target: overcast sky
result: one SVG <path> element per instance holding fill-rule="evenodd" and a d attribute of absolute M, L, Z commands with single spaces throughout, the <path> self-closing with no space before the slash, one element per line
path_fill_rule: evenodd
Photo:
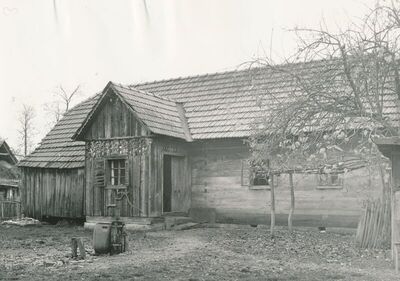
<path fill-rule="evenodd" d="M 255 1 L 243 0 L 199 0 L 163 1 L 159 0 L 115 1 L 85 0 L 56 0 L 38 1 L 0 0 L 0 93 L 1 97 L 0 118 L 0 137 L 4 137 L 13 148 L 21 144 L 18 135 L 18 118 L 23 102 L 36 108 L 35 124 L 37 129 L 35 143 L 41 140 L 49 129 L 43 105 L 54 100 L 54 93 L 60 84 L 68 91 L 81 84 L 81 95 L 77 102 L 102 90 L 108 81 L 123 83 L 132 83 L 230 70 L 271 48 L 276 59 L 290 53 L 297 44 L 286 30 L 296 26 L 317 28 L 324 17 L 329 29 L 345 28 L 352 19 L 358 19 L 374 4 L 374 0 L 266 0 Z"/>

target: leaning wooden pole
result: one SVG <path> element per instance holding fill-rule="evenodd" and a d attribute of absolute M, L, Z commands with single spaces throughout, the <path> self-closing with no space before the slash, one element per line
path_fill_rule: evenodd
<path fill-rule="evenodd" d="M 271 182 L 270 187 L 271 187 L 270 191 L 271 197 L 271 224 L 270 229 L 271 233 L 271 237 L 274 237 L 275 231 L 275 197 L 274 188 L 275 190 L 274 183 L 274 177 L 275 176 L 271 175 Z"/>
<path fill-rule="evenodd" d="M 292 228 L 293 224 L 292 225 L 293 220 L 293 216 L 295 207 L 294 187 L 293 180 L 293 172 L 289 172 L 289 182 L 290 188 L 291 202 L 290 209 L 288 217 L 288 227 L 290 232 L 292 232 Z"/>

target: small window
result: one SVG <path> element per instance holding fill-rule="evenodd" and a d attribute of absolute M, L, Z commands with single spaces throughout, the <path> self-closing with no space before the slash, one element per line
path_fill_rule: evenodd
<path fill-rule="evenodd" d="M 269 162 L 268 160 L 265 160 L 261 161 L 256 161 L 258 162 L 252 161 L 250 164 L 250 185 L 253 186 L 269 186 L 270 184 L 269 166 Z"/>
<path fill-rule="evenodd" d="M 324 187 L 340 187 L 343 185 L 343 181 L 339 174 L 335 173 L 321 173 L 317 175 L 318 186 L 323 188 Z"/>
<path fill-rule="evenodd" d="M 117 159 L 113 160 L 109 160 L 109 165 L 110 171 L 109 176 L 110 181 L 110 185 L 125 185 L 126 183 L 126 171 L 125 160 L 123 159 Z"/>
<path fill-rule="evenodd" d="M 253 172 L 252 183 L 253 186 L 258 186 L 269 185 L 269 175 L 265 172 L 255 171 L 257 172 Z"/>

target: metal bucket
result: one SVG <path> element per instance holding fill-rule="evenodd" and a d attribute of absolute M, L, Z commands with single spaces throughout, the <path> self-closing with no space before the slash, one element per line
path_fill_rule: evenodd
<path fill-rule="evenodd" d="M 93 247 L 96 254 L 103 254 L 110 253 L 111 247 L 111 223 L 97 223 L 95 226 L 93 234 Z"/>

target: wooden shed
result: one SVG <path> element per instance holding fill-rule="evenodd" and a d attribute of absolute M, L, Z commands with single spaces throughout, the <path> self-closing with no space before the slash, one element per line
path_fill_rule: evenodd
<path fill-rule="evenodd" d="M 80 142 L 73 142 L 71 138 L 97 100 L 99 96 L 94 96 L 69 111 L 45 137 L 35 151 L 27 157 L 20 161 L 19 166 L 21 170 L 22 190 L 21 199 L 24 215 L 40 219 L 45 218 L 84 218 L 84 191 L 85 173 L 84 168 L 85 160 L 84 143 Z"/>

